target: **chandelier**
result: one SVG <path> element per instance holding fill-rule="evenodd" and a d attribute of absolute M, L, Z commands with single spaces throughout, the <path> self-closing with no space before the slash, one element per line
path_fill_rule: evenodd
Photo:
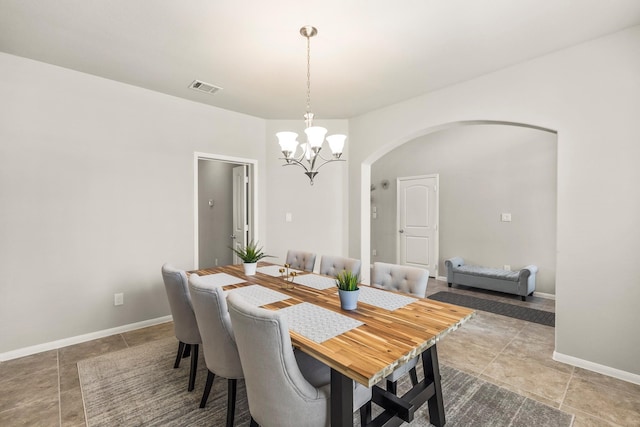
<path fill-rule="evenodd" d="M 346 135 L 341 134 L 327 135 L 326 140 L 332 153 L 332 158 L 327 158 L 323 157 L 321 152 L 327 129 L 319 126 L 313 126 L 314 115 L 311 111 L 310 86 L 310 38 L 317 35 L 317 28 L 310 26 L 305 26 L 300 29 L 300 34 L 307 39 L 307 85 L 306 112 L 304 116 L 306 126 L 305 133 L 307 137 L 307 142 L 300 145 L 300 154 L 296 153 L 298 148 L 297 133 L 288 131 L 279 132 L 276 134 L 284 157 L 279 159 L 286 161 L 282 166 L 297 165 L 303 168 L 312 185 L 320 167 L 328 163 L 338 161 L 346 161 L 341 158 L 346 138 Z"/>

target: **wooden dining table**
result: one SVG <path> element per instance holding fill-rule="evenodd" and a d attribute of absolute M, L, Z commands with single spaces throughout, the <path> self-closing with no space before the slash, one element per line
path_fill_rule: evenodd
<path fill-rule="evenodd" d="M 321 341 L 290 328 L 291 341 L 295 347 L 331 367 L 331 426 L 336 427 L 353 425 L 353 380 L 372 389 L 372 401 L 384 409 L 370 424 L 373 426 L 395 426 L 411 421 L 417 408 L 427 401 L 430 423 L 438 427 L 446 424 L 437 351 L 437 342 L 474 316 L 474 310 L 432 300 L 360 285 L 362 295 L 365 290 L 368 302 L 360 300 L 355 310 L 341 310 L 337 287 L 311 286 L 315 282 L 330 283 L 327 278 L 314 273 L 298 272 L 296 277 L 288 276 L 287 280 L 277 271 L 282 267 L 260 261 L 257 274 L 245 277 L 242 265 L 230 265 L 191 271 L 201 276 L 216 275 L 209 279 L 221 279 L 223 290 L 228 291 L 253 285 L 257 285 L 284 294 L 288 298 L 262 305 L 266 309 L 279 310 L 305 303 L 345 316 L 338 319 L 355 320 L 358 326 Z M 376 385 L 395 370 L 419 355 L 422 355 L 424 378 L 402 396 L 397 396 Z M 224 285 L 224 277 L 229 281 L 238 283 Z M 291 282 L 306 282 L 310 285 Z M 318 322 L 318 328 L 324 326 Z"/>

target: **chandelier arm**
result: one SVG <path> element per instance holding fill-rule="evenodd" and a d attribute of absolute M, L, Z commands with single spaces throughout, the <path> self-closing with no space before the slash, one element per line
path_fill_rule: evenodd
<path fill-rule="evenodd" d="M 281 166 L 297 165 L 303 168 L 307 172 L 311 172 L 312 170 L 310 169 L 303 163 L 297 159 L 289 159 L 281 158 L 279 159 L 286 160 L 287 160 L 287 163 L 285 163 Z"/>
<path fill-rule="evenodd" d="M 319 151 L 316 155 L 316 157 L 318 157 L 324 161 L 327 162 L 329 162 L 337 160 L 338 159 L 326 158 L 321 155 L 321 151 Z"/>
<path fill-rule="evenodd" d="M 347 160 L 345 159 L 329 159 L 331 160 L 326 160 L 322 163 L 314 170 L 312 171 L 318 172 L 321 167 L 329 163 L 336 162 L 343 162 Z"/>

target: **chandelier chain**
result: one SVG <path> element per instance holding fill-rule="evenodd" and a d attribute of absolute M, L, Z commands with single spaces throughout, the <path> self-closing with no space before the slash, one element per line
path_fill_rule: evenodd
<path fill-rule="evenodd" d="M 307 36 L 307 90 L 307 106 L 306 110 L 308 114 L 311 112 L 310 85 L 310 36 Z"/>

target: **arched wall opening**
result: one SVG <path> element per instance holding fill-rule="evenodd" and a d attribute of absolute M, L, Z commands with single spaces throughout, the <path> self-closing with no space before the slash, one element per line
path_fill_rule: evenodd
<path fill-rule="evenodd" d="M 396 232 L 395 204 L 396 196 L 395 179 L 402 176 L 441 174 L 439 196 L 441 208 L 440 231 L 440 250 L 438 276 L 445 276 L 444 259 L 453 256 L 462 256 L 474 263 L 496 267 L 510 264 L 515 268 L 537 263 L 544 272 L 539 280 L 538 293 L 555 295 L 557 168 L 557 133 L 550 129 L 524 123 L 489 120 L 475 120 L 447 123 L 423 129 L 386 144 L 361 163 L 361 260 L 370 265 L 373 261 L 395 262 Z M 510 212 L 513 216 L 513 222 L 500 222 L 502 212 Z M 383 190 L 380 185 L 383 179 L 392 183 Z M 376 220 L 373 219 L 371 199 L 376 207 Z M 376 231 L 385 230 L 381 237 Z"/>

